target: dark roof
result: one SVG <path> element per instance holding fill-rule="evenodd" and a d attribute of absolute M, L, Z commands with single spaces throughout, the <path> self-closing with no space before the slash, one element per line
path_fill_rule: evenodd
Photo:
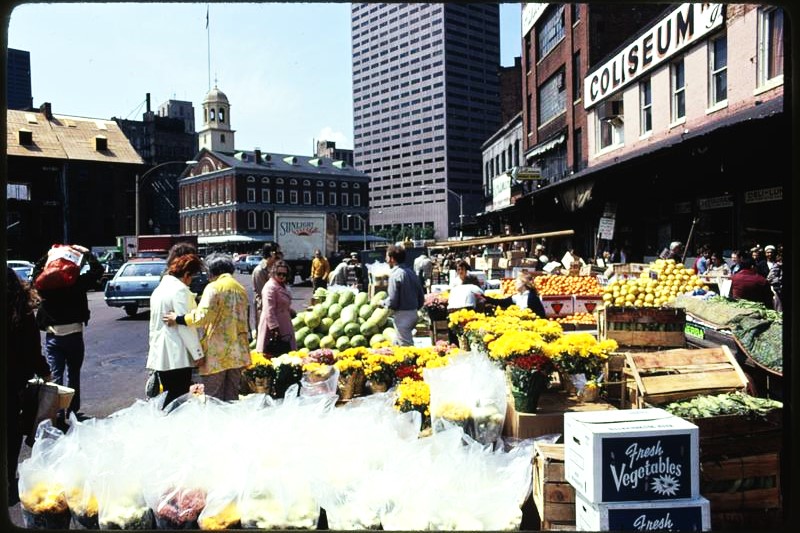
<path fill-rule="evenodd" d="M 327 157 L 303 156 L 265 152 L 261 152 L 261 162 L 256 164 L 256 156 L 254 151 L 236 151 L 235 153 L 211 152 L 217 158 L 234 168 L 245 170 L 273 170 L 288 173 L 296 173 L 304 175 L 314 174 L 322 178 L 335 176 L 350 177 L 357 177 L 369 179 L 368 175 L 357 170 L 343 161 L 335 160 Z"/>

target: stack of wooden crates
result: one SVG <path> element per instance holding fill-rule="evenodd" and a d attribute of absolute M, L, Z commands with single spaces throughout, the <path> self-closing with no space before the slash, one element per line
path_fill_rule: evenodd
<path fill-rule="evenodd" d="M 688 419 L 699 427 L 700 467 L 700 494 L 710 501 L 712 529 L 752 529 L 763 530 L 780 528 L 783 514 L 781 496 L 780 460 L 783 441 L 782 409 L 774 409 L 766 417 L 731 415 Z M 631 378 L 633 385 L 628 391 L 633 407 L 663 406 L 671 402 L 692 398 L 701 395 L 713 395 L 735 391 L 746 391 L 749 380 L 726 345 L 715 348 L 693 350 L 681 349 L 626 354 L 625 373 Z"/>

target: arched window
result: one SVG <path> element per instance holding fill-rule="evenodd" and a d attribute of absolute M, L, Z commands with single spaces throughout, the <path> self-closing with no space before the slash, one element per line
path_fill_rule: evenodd
<path fill-rule="evenodd" d="M 282 178 L 277 178 L 276 180 L 276 184 L 279 185 L 283 185 L 284 183 L 284 179 Z"/>
<path fill-rule="evenodd" d="M 219 121 L 220 123 L 224 123 L 225 121 L 225 112 L 223 108 L 220 108 L 218 115 Z"/>
<path fill-rule="evenodd" d="M 310 180 L 303 180 L 303 186 L 309 187 L 311 185 Z"/>
<path fill-rule="evenodd" d="M 213 121 L 215 118 L 215 112 L 213 108 L 212 108 L 210 109 L 209 110 L 209 119 Z"/>
<path fill-rule="evenodd" d="M 296 179 L 291 179 L 290 181 L 290 185 L 296 186 L 298 183 Z"/>
<path fill-rule="evenodd" d="M 248 221 L 248 229 L 252 229 L 253 230 L 257 229 L 257 222 L 256 215 L 255 211 L 248 211 L 247 215 Z"/>
<path fill-rule="evenodd" d="M 269 177 L 262 177 L 261 179 L 261 183 L 264 184 L 269 184 L 270 180 L 269 181 Z"/>
<path fill-rule="evenodd" d="M 316 186 L 319 187 L 324 187 L 324 182 L 320 180 L 319 180 L 317 181 L 316 182 Z"/>
<path fill-rule="evenodd" d="M 255 177 L 251 175 L 247 177 L 247 182 L 250 183 L 254 183 L 255 181 Z"/>
<path fill-rule="evenodd" d="M 269 230 L 271 226 L 271 214 L 269 211 L 266 211 L 262 212 L 262 229 L 267 230 Z"/>

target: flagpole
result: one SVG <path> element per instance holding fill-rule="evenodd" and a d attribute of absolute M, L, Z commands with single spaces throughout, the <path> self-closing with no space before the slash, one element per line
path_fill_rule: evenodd
<path fill-rule="evenodd" d="M 206 24 L 207 34 L 207 48 L 208 52 L 207 53 L 208 57 L 207 62 L 208 60 L 208 90 L 211 90 L 210 64 L 210 39 L 209 16 L 209 5 L 207 4 Z"/>

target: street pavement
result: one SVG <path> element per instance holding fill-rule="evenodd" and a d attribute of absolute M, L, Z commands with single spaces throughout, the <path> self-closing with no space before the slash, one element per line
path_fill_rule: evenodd
<path fill-rule="evenodd" d="M 145 366 L 148 347 L 148 328 L 150 316 L 149 309 L 141 310 L 135 317 L 128 317 L 122 309 L 109 307 L 105 303 L 102 292 L 92 292 L 88 294 L 91 318 L 84 334 L 86 347 L 81 376 L 81 412 L 89 418 L 105 418 L 113 413 L 130 406 L 138 399 L 145 399 L 144 388 L 147 377 Z M 293 309 L 298 311 L 303 310 L 309 305 L 312 292 L 310 285 L 306 286 L 297 285 L 292 287 Z M 253 291 L 250 274 L 235 273 L 235 277 L 247 289 L 252 311 Z M 22 527 L 23 523 L 19 504 L 9 508 L 11 524 Z M 23 444 L 19 462 L 30 456 L 30 448 Z M 256 321 L 251 317 L 251 328 L 256 328 Z"/>

